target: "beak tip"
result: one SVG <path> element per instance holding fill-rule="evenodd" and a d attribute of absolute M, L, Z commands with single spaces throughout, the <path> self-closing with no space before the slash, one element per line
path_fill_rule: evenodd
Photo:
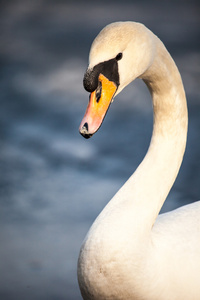
<path fill-rule="evenodd" d="M 87 139 L 90 139 L 88 138 L 92 137 L 93 134 L 90 134 L 88 131 L 88 123 L 84 123 L 84 124 L 82 127 L 81 125 L 79 131 L 82 136 Z"/>
<path fill-rule="evenodd" d="M 90 139 L 88 138 L 92 137 L 92 134 L 84 134 L 80 133 L 85 139 Z"/>

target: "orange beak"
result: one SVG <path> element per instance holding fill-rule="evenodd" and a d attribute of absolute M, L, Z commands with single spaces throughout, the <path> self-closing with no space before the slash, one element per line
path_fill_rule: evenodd
<path fill-rule="evenodd" d="M 88 138 L 92 136 L 100 127 L 103 121 L 112 100 L 116 92 L 117 88 L 116 84 L 112 81 L 110 81 L 102 74 L 100 74 L 98 80 L 100 81 L 96 90 L 90 94 L 89 104 L 88 105 L 84 116 L 79 128 L 80 133 L 86 138 Z"/>

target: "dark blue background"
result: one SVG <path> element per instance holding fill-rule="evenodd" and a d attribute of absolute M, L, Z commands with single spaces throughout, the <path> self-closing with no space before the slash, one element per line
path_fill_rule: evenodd
<path fill-rule="evenodd" d="M 92 40 L 104 26 L 114 21 L 129 20 L 143 23 L 162 39 L 177 63 L 183 78 L 188 100 L 189 114 L 189 126 L 188 143 L 184 160 L 179 176 L 162 210 L 169 210 L 200 198 L 200 26 L 199 1 L 59 1 L 19 0 L 17 1 L 1 1 L 0 8 L 0 298 L 4 300 L 20 299 L 39 300 L 81 299 L 76 278 L 76 264 L 81 242 L 96 216 L 113 195 L 132 173 L 140 162 L 148 148 L 152 129 L 152 113 L 150 96 L 143 82 L 137 80 L 123 91 L 115 100 L 100 131 L 90 140 L 85 140 L 78 134 L 78 127 L 86 108 L 88 97 L 82 86 L 82 78 L 87 65 L 88 54 Z"/>

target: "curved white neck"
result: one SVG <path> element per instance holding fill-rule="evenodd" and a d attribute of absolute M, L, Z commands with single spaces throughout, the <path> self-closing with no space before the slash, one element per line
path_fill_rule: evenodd
<path fill-rule="evenodd" d="M 127 229 L 127 236 L 131 234 L 139 237 L 151 230 L 157 216 L 174 182 L 180 167 L 185 149 L 187 134 L 187 107 L 185 94 L 180 74 L 172 58 L 160 40 L 155 36 L 157 43 L 155 58 L 151 65 L 140 77 L 146 84 L 151 92 L 153 104 L 154 118 L 153 133 L 149 149 L 144 159 L 135 172 L 124 185 L 108 204 L 100 215 L 98 219 L 107 218 L 106 224 L 110 224 L 118 230 L 122 230 L 125 226 Z"/>
<path fill-rule="evenodd" d="M 141 73 L 139 77 L 145 82 L 150 91 L 152 98 L 154 117 L 153 132 L 151 142 L 147 154 L 135 172 L 110 201 L 96 219 L 87 235 L 80 252 L 78 274 L 79 282 L 84 299 L 121 299 L 138 298 L 153 292 L 158 285 L 157 295 L 163 295 L 166 288 L 165 273 L 170 277 L 170 273 L 166 268 L 167 259 L 162 261 L 165 251 L 159 258 L 160 246 L 158 252 L 154 247 L 156 239 L 153 226 L 160 210 L 175 180 L 183 158 L 186 143 L 188 122 L 186 98 L 180 74 L 173 60 L 163 44 L 154 34 L 139 25 L 134 24 L 134 29 L 129 31 L 133 36 L 133 43 L 128 46 L 128 59 L 124 69 L 121 61 L 121 75 L 122 88 Z M 135 34 L 139 42 L 138 48 L 135 45 Z M 164 271 L 161 281 L 156 276 Z M 139 53 L 141 48 L 143 52 L 140 57 Z M 130 66 L 135 66 L 133 73 Z M 150 281 L 150 287 L 145 283 Z M 138 57 L 143 59 L 135 61 Z M 133 26 L 129 23 L 128 28 Z M 149 51 L 146 56 L 145 50 Z M 131 53 L 133 56 L 131 61 Z"/>
<path fill-rule="evenodd" d="M 154 122 L 152 138 L 149 150 L 140 168 L 144 168 L 143 174 L 146 174 L 146 181 L 144 186 L 149 187 L 149 196 L 147 195 L 151 207 L 154 208 L 155 215 L 151 222 L 153 224 L 177 176 L 183 157 L 186 145 L 188 121 L 187 106 L 185 94 L 180 74 L 173 60 L 162 43 L 159 40 L 156 58 L 152 65 L 141 77 L 148 87 L 152 95 L 153 108 L 154 114 Z"/>

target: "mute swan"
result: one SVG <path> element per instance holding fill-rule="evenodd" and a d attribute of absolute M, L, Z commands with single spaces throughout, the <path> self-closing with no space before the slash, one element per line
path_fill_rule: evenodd
<path fill-rule="evenodd" d="M 87 91 L 91 92 L 90 99 L 85 115 L 80 126 L 80 133 L 86 138 L 92 136 L 99 128 L 110 104 L 115 96 L 127 85 L 136 78 L 141 78 L 146 84 L 152 96 L 154 118 L 153 133 L 149 149 L 144 159 L 135 172 L 110 201 L 94 222 L 85 239 L 81 248 L 78 263 L 78 279 L 82 297 L 88 300 L 124 299 L 171 300 L 200 300 L 200 202 L 187 205 L 168 213 L 157 216 L 173 184 L 179 170 L 185 149 L 188 123 L 186 98 L 180 74 L 173 60 L 163 44 L 157 36 L 140 23 L 128 22 L 117 22 L 107 26 L 101 31 L 92 44 L 89 57 L 89 66 L 84 77 L 84 86 Z"/>

